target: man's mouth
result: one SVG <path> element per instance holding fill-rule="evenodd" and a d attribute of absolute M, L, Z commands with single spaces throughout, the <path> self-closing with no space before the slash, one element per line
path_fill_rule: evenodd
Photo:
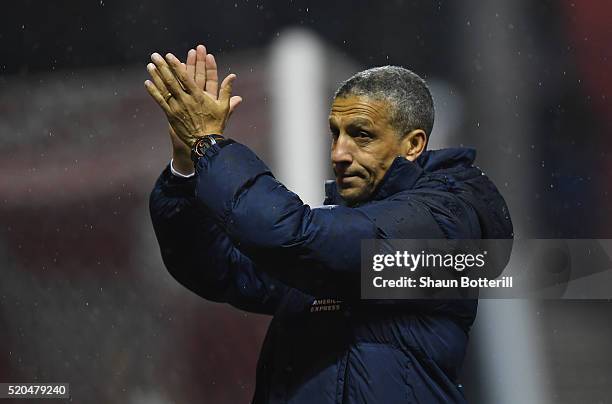
<path fill-rule="evenodd" d="M 346 174 L 340 175 L 337 177 L 337 181 L 341 184 L 345 184 L 347 185 L 356 180 L 360 178 L 360 176 L 356 174 L 352 173 L 350 174 Z"/>

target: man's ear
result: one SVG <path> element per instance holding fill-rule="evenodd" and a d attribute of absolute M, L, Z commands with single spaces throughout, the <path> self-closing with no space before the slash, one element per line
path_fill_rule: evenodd
<path fill-rule="evenodd" d="M 402 156 L 411 161 L 415 161 L 419 156 L 425 149 L 427 142 L 427 134 L 421 129 L 415 129 L 408 133 L 402 138 L 401 142 L 401 146 Z"/>

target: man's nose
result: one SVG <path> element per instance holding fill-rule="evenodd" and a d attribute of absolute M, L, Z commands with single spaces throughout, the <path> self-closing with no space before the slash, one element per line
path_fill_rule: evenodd
<path fill-rule="evenodd" d="M 350 165 L 352 162 L 352 157 L 350 141 L 346 135 L 340 134 L 334 143 L 332 143 L 331 154 L 332 163 L 337 164 L 343 164 Z"/>

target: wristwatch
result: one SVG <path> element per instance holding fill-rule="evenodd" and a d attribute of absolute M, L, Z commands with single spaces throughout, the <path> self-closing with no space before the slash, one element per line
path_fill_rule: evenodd
<path fill-rule="evenodd" d="M 205 152 L 209 148 L 213 145 L 225 140 L 224 136 L 217 134 L 212 134 L 201 137 L 197 140 L 193 146 L 191 152 L 191 158 L 195 165 L 199 158 L 204 156 Z"/>

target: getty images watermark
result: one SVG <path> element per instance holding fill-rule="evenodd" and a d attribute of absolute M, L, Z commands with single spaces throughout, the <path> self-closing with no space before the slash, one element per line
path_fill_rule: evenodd
<path fill-rule="evenodd" d="M 365 299 L 455 299 L 488 298 L 552 298 L 607 299 L 612 298 L 612 287 L 601 287 L 602 284 L 612 285 L 612 262 L 609 258 L 612 254 L 612 240 L 573 239 L 521 240 L 498 239 L 480 240 L 366 240 L 362 241 L 361 272 L 361 296 Z"/>
<path fill-rule="evenodd" d="M 496 279 L 484 278 L 487 252 L 486 250 L 476 254 L 466 253 L 426 253 L 423 249 L 418 253 L 414 253 L 404 250 L 388 254 L 375 254 L 372 259 L 372 268 L 376 273 L 391 269 L 408 271 L 412 273 L 419 271 L 427 273 L 427 270 L 444 271 L 454 271 L 458 273 L 481 270 L 482 277 L 462 276 L 447 278 L 438 276 L 424 275 L 417 278 L 408 276 L 400 276 L 396 278 L 386 279 L 382 274 L 374 277 L 373 284 L 375 288 L 396 287 L 403 287 L 412 288 L 416 287 L 427 288 L 457 288 L 512 287 L 513 278 L 509 275 Z"/>

